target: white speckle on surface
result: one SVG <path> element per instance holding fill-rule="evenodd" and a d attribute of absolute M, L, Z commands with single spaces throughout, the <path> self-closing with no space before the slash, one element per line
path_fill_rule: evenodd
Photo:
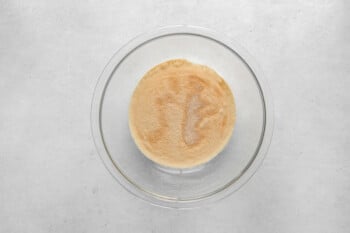
<path fill-rule="evenodd" d="M 196 130 L 196 125 L 197 123 L 200 119 L 197 112 L 199 108 L 200 108 L 202 104 L 198 95 L 195 95 L 190 97 L 188 107 L 187 105 L 186 113 L 186 117 L 184 129 L 184 140 L 187 145 L 192 145 L 198 142 L 199 138 L 198 132 Z"/>

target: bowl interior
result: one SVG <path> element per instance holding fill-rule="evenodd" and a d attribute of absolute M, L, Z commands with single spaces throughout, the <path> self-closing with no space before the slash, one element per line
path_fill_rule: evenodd
<path fill-rule="evenodd" d="M 183 203 L 205 199 L 215 195 L 235 185 L 251 166 L 258 154 L 264 138 L 266 126 L 266 103 L 261 86 L 252 70 L 235 50 L 212 37 L 197 33 L 181 32 L 158 34 L 137 42 L 133 42 L 112 59 L 102 75 L 95 93 L 92 111 L 94 138 L 102 158 L 110 171 L 128 190 L 141 197 L 146 197 L 150 200 L 160 200 L 163 204 L 169 202 Z M 220 154 L 206 164 L 189 169 L 176 169 L 159 166 L 142 155 L 132 139 L 128 126 L 128 113 L 129 103 L 133 92 L 138 82 L 149 69 L 162 62 L 177 58 L 183 58 L 195 63 L 207 65 L 220 74 L 230 87 L 235 97 L 236 109 L 236 122 L 233 134 L 228 144 Z"/>

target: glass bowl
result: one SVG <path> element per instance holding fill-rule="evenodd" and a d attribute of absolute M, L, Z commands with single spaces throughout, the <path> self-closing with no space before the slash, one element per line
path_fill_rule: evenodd
<path fill-rule="evenodd" d="M 153 204 L 166 207 L 181 208 L 192 208 L 216 201 L 239 189 L 254 173 L 261 163 L 268 148 L 271 139 L 273 128 L 273 114 L 270 94 L 261 72 L 246 51 L 233 41 L 209 29 L 191 26 L 168 26 L 140 35 L 121 48 L 111 59 L 103 71 L 96 86 L 92 103 L 91 124 L 94 141 L 100 156 L 109 172 L 129 191 L 135 195 Z M 139 150 L 132 139 L 128 126 L 128 109 L 131 96 L 138 82 L 149 69 L 162 62 L 177 58 L 183 58 L 195 63 L 206 65 L 213 69 L 223 77 L 230 87 L 234 95 L 236 104 L 236 122 L 233 134 L 229 142 L 222 152 L 210 161 L 200 166 L 189 169 L 178 169 L 163 167 L 146 158 Z"/>

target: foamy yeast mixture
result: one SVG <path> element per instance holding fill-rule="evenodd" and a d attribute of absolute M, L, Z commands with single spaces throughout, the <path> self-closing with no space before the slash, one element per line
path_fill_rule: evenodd
<path fill-rule="evenodd" d="M 232 93 L 225 81 L 213 70 L 206 66 L 195 64 L 183 59 L 176 59 L 159 64 L 148 71 L 140 81 L 134 91 L 129 108 L 129 125 L 133 139 L 144 155 L 155 162 L 165 166 L 179 168 L 189 168 L 207 162 L 218 154 L 227 143 L 232 133 L 235 121 L 235 105 Z"/>

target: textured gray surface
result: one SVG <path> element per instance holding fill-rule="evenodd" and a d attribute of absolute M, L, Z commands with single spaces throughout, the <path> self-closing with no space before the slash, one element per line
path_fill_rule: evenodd
<path fill-rule="evenodd" d="M 303 232 L 348 232 L 350 227 L 350 91 L 350 18 L 349 14 L 350 6 L 346 1 L 317 0 L 307 1 L 249 1 L 153 1 L 147 5 L 144 1 L 32 1 L 0 0 L 0 232 L 201 232 L 282 232 L 286 233 Z M 195 210 L 179 211 L 155 207 L 141 201 L 124 190 L 111 176 L 103 166 L 95 150 L 91 136 L 89 123 L 90 103 L 94 86 L 101 71 L 113 53 L 132 37 L 146 30 L 162 25 L 183 23 L 209 27 L 234 38 L 254 56 L 264 72 L 272 90 L 275 107 L 275 131 L 269 154 L 261 168 L 246 186 L 236 193 L 214 205 Z"/>

